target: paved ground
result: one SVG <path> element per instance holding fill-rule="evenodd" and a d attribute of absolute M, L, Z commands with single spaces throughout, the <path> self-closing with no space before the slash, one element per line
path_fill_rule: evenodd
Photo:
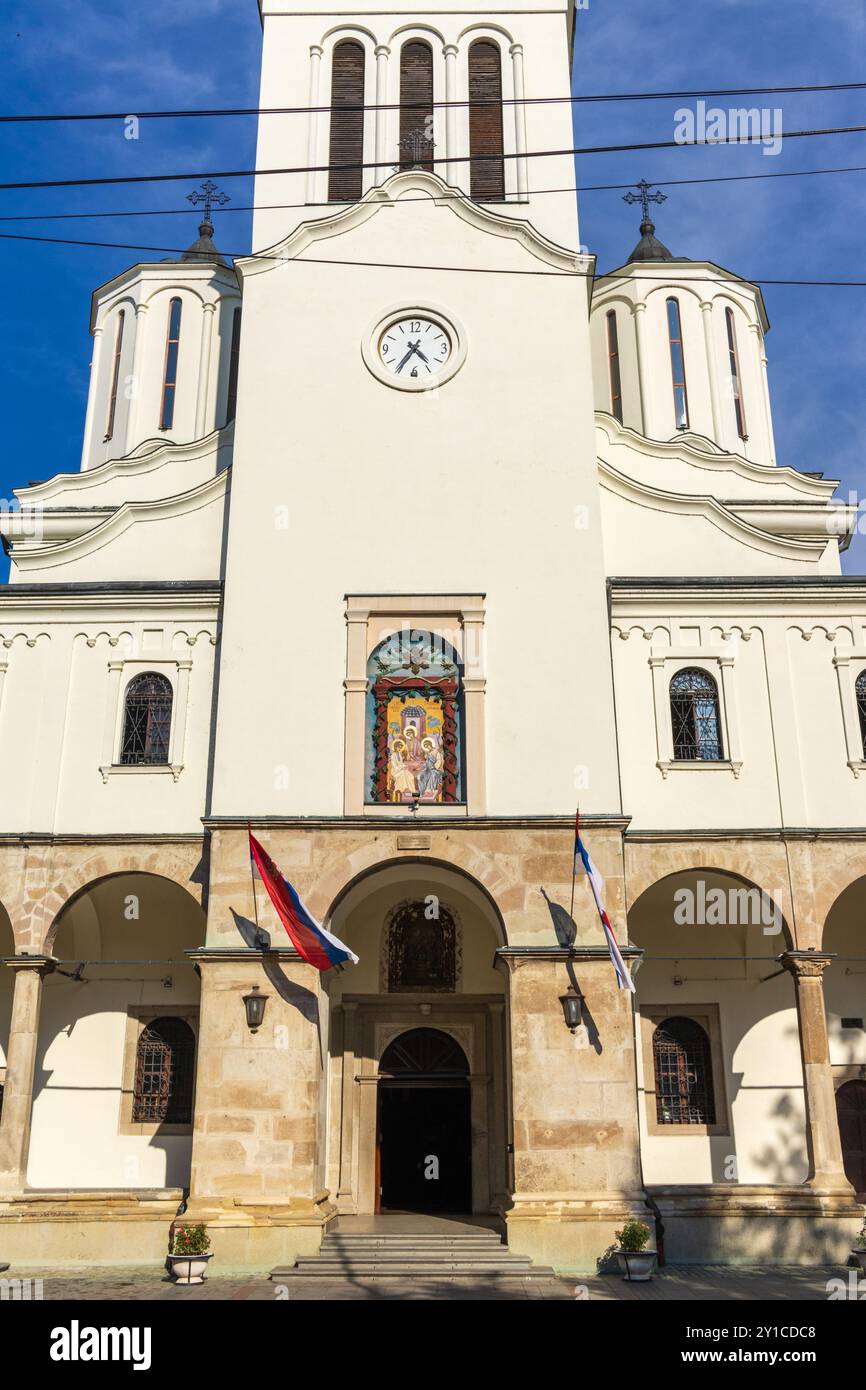
<path fill-rule="evenodd" d="M 133 1301 L 170 1299 L 251 1301 L 440 1300 L 456 1301 L 573 1300 L 629 1301 L 784 1300 L 827 1301 L 829 1280 L 836 1277 L 848 1282 L 848 1270 L 836 1268 L 726 1268 L 714 1266 L 683 1266 L 661 1270 L 650 1283 L 629 1283 L 614 1275 L 577 1276 L 552 1280 L 421 1280 L 414 1282 L 397 1279 L 362 1280 L 293 1279 L 280 1286 L 260 1276 L 213 1274 L 203 1286 L 175 1287 L 162 1269 L 134 1267 L 88 1269 L 77 1271 L 18 1267 L 9 1269 L 1 1278 L 41 1279 L 43 1299 Z"/>

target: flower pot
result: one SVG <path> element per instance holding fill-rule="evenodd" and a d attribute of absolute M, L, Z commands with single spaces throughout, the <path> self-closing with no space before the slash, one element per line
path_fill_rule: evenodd
<path fill-rule="evenodd" d="M 657 1257 L 657 1252 L 652 1250 L 645 1250 L 637 1252 L 617 1250 L 616 1255 L 620 1270 L 626 1280 L 634 1282 L 650 1280 L 656 1267 Z"/>
<path fill-rule="evenodd" d="M 199 1254 L 171 1254 L 167 1257 L 170 1264 L 170 1272 L 176 1283 L 183 1285 L 203 1284 L 208 1261 L 214 1257 L 210 1252 Z"/>
<path fill-rule="evenodd" d="M 851 1254 L 857 1261 L 861 1270 L 866 1274 L 866 1248 L 862 1247 L 857 1247 L 852 1249 Z"/>

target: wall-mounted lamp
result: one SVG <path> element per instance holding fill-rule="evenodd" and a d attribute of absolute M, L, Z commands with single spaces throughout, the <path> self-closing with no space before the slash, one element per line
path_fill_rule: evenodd
<path fill-rule="evenodd" d="M 562 1007 L 566 1025 L 573 1034 L 582 1022 L 584 995 L 572 985 L 570 985 L 568 991 L 560 997 L 560 1003 Z"/>
<path fill-rule="evenodd" d="M 252 992 L 243 996 L 247 1024 L 252 1032 L 256 1032 L 262 1024 L 267 1000 L 270 996 L 260 992 L 258 984 L 252 987 Z"/>

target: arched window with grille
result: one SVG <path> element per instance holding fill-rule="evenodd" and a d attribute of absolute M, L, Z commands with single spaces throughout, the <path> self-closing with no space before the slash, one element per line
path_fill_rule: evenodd
<path fill-rule="evenodd" d="M 746 421 L 739 366 L 734 315 L 733 311 L 729 306 L 726 310 L 726 327 L 731 387 L 738 436 L 745 441 L 748 437 L 746 427 Z"/>
<path fill-rule="evenodd" d="M 702 669 L 687 669 L 677 673 L 670 682 L 670 701 L 674 756 L 675 760 L 694 761 L 720 761 L 724 758 L 718 691 L 715 679 Z"/>
<path fill-rule="evenodd" d="M 433 52 L 429 44 L 420 40 L 409 40 L 402 46 L 400 60 L 400 168 L 420 167 L 433 172 Z"/>
<path fill-rule="evenodd" d="M 610 310 L 606 317 L 607 339 L 611 403 L 611 413 L 620 424 L 623 420 L 620 365 L 619 361 L 617 319 L 615 310 Z"/>
<path fill-rule="evenodd" d="M 688 429 L 689 423 L 688 402 L 680 308 L 678 300 L 672 297 L 667 300 L 667 315 L 676 429 Z"/>
<path fill-rule="evenodd" d="M 470 45 L 468 62 L 470 155 L 470 195 L 481 202 L 500 201 L 505 197 L 502 102 L 501 54 L 498 45 L 490 39 L 478 39 Z"/>
<path fill-rule="evenodd" d="M 691 1124 L 714 1125 L 716 1120 L 710 1040 L 704 1028 L 695 1020 L 684 1017 L 672 1017 L 664 1020 L 654 1029 L 652 1042 L 656 1103 L 656 1117 L 659 1124 Z"/>
<path fill-rule="evenodd" d="M 127 687 L 124 705 L 124 718 L 120 761 L 122 765 L 156 765 L 168 763 L 173 699 L 172 684 L 166 677 L 156 672 L 146 672 L 133 678 Z"/>
<path fill-rule="evenodd" d="M 855 685 L 855 690 L 863 755 L 866 760 L 866 669 L 858 675 Z"/>
<path fill-rule="evenodd" d="M 344 40 L 335 45 L 332 57 L 332 69 L 328 201 L 346 202 L 358 200 L 363 192 L 363 157 L 365 70 L 365 50 L 356 40 Z M 377 176 L 383 176 L 385 171 L 377 171 Z"/>
<path fill-rule="evenodd" d="M 192 1123 L 195 1048 L 195 1036 L 189 1024 L 181 1018 L 167 1016 L 154 1019 L 143 1028 L 137 1044 L 132 1117 L 133 1123 L 160 1123 L 188 1125 Z"/>
<path fill-rule="evenodd" d="M 160 430 L 171 430 L 173 423 L 178 372 L 178 365 L 182 307 L 181 298 L 173 298 L 169 305 L 163 383 L 160 414 Z"/>

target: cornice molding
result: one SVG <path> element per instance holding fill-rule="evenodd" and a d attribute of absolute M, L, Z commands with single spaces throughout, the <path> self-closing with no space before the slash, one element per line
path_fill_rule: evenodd
<path fill-rule="evenodd" d="M 831 537 L 827 536 L 815 541 L 788 540 L 769 533 L 741 519 L 709 494 L 687 494 L 665 490 L 630 477 L 598 458 L 600 487 L 615 495 L 652 510 L 679 513 L 685 516 L 699 516 L 711 522 L 721 531 L 740 543 L 778 558 L 817 563 Z"/>
<path fill-rule="evenodd" d="M 413 192 L 427 193 L 436 207 L 446 209 L 476 229 L 517 242 L 534 258 L 558 270 L 585 273 L 590 286 L 595 260 L 593 256 L 572 252 L 548 240 L 528 221 L 493 212 L 473 202 L 459 189 L 449 186 L 438 175 L 420 170 L 409 170 L 393 174 L 381 185 L 371 189 L 358 201 L 325 217 L 302 223 L 281 241 L 254 256 L 237 258 L 235 265 L 241 280 L 273 270 L 288 259 L 297 259 L 309 247 L 324 239 L 329 239 L 360 226 L 384 209 L 397 207 L 403 195 Z"/>
<path fill-rule="evenodd" d="M 688 433 L 668 441 L 649 439 L 631 427 L 622 425 L 609 413 L 597 410 L 595 416 L 597 430 L 603 433 L 612 446 L 628 445 L 641 455 L 656 459 L 673 458 L 710 471 L 728 471 L 752 482 L 758 482 L 764 485 L 784 482 L 815 499 L 829 499 L 840 483 L 837 479 L 813 478 L 786 465 L 769 465 L 750 460 L 739 454 L 726 452 L 713 441 Z"/>
<path fill-rule="evenodd" d="M 226 489 L 226 473 L 221 473 L 190 490 L 168 498 L 124 503 L 109 516 L 83 535 L 60 543 L 31 547 L 15 558 L 16 567 L 22 572 L 54 565 L 90 555 L 121 535 L 139 521 L 157 521 L 177 518 L 188 513 L 197 511 L 223 496 Z"/>

